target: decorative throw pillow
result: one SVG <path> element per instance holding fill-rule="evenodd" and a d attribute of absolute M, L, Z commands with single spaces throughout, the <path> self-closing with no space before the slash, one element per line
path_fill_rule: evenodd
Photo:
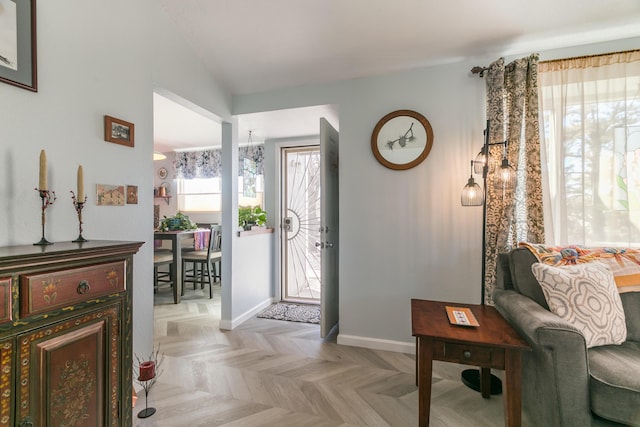
<path fill-rule="evenodd" d="M 551 311 L 574 326 L 583 333 L 588 348 L 604 345 L 615 344 L 620 344 L 626 340 L 627 332 L 623 307 L 612 273 L 608 266 L 598 263 L 588 263 L 568 266 L 556 267 L 540 263 L 534 263 L 531 268 L 534 275 L 540 284 L 547 303 Z"/>

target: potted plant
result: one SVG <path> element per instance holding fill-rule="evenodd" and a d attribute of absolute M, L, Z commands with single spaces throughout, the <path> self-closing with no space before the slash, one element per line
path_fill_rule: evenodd
<path fill-rule="evenodd" d="M 246 230 L 250 230 L 252 226 L 264 226 L 266 223 L 266 211 L 262 210 L 261 206 L 239 206 L 238 211 L 238 224 Z"/>
<path fill-rule="evenodd" d="M 192 230 L 197 228 L 197 225 L 189 219 L 190 218 L 179 211 L 177 214 L 171 217 L 164 216 L 159 226 L 159 231 L 180 230 Z"/>

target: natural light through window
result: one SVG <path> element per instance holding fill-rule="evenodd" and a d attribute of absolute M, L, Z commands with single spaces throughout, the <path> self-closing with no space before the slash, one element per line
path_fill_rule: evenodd
<path fill-rule="evenodd" d="M 220 212 L 222 209 L 222 184 L 220 176 L 215 178 L 177 179 L 177 196 L 178 210 L 182 212 Z M 256 175 L 256 197 L 247 197 L 243 196 L 243 178 L 238 176 L 238 202 L 239 206 L 259 206 L 264 208 L 263 200 L 264 188 L 264 179 L 262 175 Z"/>
<path fill-rule="evenodd" d="M 581 244 L 591 246 L 640 246 L 640 62 L 629 64 L 612 61 L 595 67 L 592 62 L 583 67 L 574 65 L 540 70 L 540 99 L 543 136 L 543 148 L 548 168 L 548 201 L 552 220 L 545 222 L 549 244 Z"/>

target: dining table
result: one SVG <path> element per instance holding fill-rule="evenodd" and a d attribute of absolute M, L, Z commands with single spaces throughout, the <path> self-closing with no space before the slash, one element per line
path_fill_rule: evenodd
<path fill-rule="evenodd" d="M 207 240 L 203 237 L 209 235 L 210 231 L 209 229 L 194 229 L 190 230 L 180 230 L 158 231 L 154 231 L 154 240 L 169 240 L 171 243 L 171 249 L 173 257 L 173 268 L 171 268 L 170 278 L 173 285 L 174 304 L 180 303 L 180 299 L 182 292 L 183 283 L 182 280 L 183 276 L 182 265 L 182 242 L 186 239 L 192 238 L 199 241 L 203 242 Z M 196 235 L 200 234 L 201 238 L 196 239 Z"/>

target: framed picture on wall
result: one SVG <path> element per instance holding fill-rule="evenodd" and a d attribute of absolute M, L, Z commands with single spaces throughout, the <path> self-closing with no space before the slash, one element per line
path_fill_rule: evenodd
<path fill-rule="evenodd" d="M 17 1 L 7 0 L 0 0 L 0 58 L 0 81 L 37 93 L 37 63 L 36 40 L 36 0 Z"/>
<path fill-rule="evenodd" d="M 130 147 L 134 147 L 134 124 L 120 119 L 105 115 L 104 118 L 104 137 L 105 141 L 127 146 Z"/>
<path fill-rule="evenodd" d="M 96 201 L 98 206 L 125 206 L 125 186 L 119 185 L 97 184 L 96 187 Z"/>
<path fill-rule="evenodd" d="M 428 156 L 433 144 L 433 131 L 429 122 L 422 114 L 409 110 L 397 110 L 386 115 L 377 123 L 372 134 L 371 146 L 374 156 L 382 165 L 394 170 L 405 170 L 417 166 Z"/>

